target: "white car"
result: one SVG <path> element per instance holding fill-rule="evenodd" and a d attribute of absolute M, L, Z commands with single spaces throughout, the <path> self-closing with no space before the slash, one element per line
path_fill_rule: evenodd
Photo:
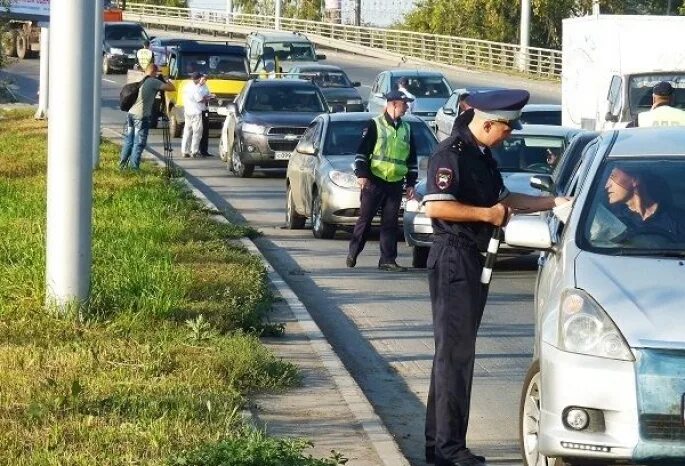
<path fill-rule="evenodd" d="M 557 209 L 556 216 L 522 216 L 513 218 L 506 228 L 506 243 L 515 247 L 542 250 L 534 303 L 535 321 L 534 359 L 524 382 L 520 411 L 521 446 L 525 466 L 572 464 L 685 464 L 685 181 L 685 131 L 679 127 L 612 130 L 601 134 L 591 149 L 596 154 L 585 157 L 566 193 L 575 197 L 572 209 Z"/>

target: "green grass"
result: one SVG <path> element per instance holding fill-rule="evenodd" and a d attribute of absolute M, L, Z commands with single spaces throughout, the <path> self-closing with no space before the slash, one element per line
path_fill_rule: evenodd
<path fill-rule="evenodd" d="M 102 166 L 94 176 L 94 220 L 91 301 L 77 316 L 62 318 L 45 309 L 45 245 L 46 123 L 32 120 L 30 111 L 3 113 L 0 135 L 0 355 L 0 464 L 25 465 L 127 465 L 131 464 L 256 465 L 313 465 L 338 464 L 338 459 L 315 460 L 302 453 L 306 443 L 272 439 L 243 426 L 238 414 L 246 395 L 257 390 L 285 388 L 299 381 L 295 367 L 276 358 L 260 344 L 256 334 L 272 301 L 261 262 L 228 240 L 255 233 L 242 226 L 215 224 L 179 182 L 164 177 L 161 169 L 145 166 L 139 175 L 116 170 L 117 146 L 105 141 L 102 146 Z M 255 451 L 241 460 L 221 458 L 232 451 Z M 267 457 L 277 462 L 258 462 Z"/>

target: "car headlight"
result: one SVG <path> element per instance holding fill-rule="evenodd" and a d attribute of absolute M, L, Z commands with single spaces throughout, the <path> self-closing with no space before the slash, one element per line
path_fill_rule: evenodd
<path fill-rule="evenodd" d="M 408 199 L 405 206 L 405 211 L 408 212 L 423 212 L 425 211 L 425 207 L 421 205 L 420 201 L 416 199 Z"/>
<path fill-rule="evenodd" d="M 357 187 L 357 179 L 355 175 L 350 173 L 335 170 L 331 170 L 328 175 L 332 182 L 338 186 L 346 188 L 353 188 Z"/>
<path fill-rule="evenodd" d="M 249 123 L 244 123 L 242 126 L 242 132 L 262 135 L 266 133 L 266 128 L 263 126 L 257 124 Z"/>
<path fill-rule="evenodd" d="M 607 314 L 586 292 L 576 289 L 569 289 L 562 294 L 559 312 L 559 321 L 558 346 L 563 351 L 619 360 L 634 361 L 633 355 L 619 330 Z"/>
<path fill-rule="evenodd" d="M 122 48 L 110 48 L 110 54 L 113 55 L 123 55 L 125 54 Z"/>
<path fill-rule="evenodd" d="M 362 104 L 362 100 L 360 99 L 349 99 L 351 100 L 347 100 L 347 104 L 350 105 L 355 105 Z"/>

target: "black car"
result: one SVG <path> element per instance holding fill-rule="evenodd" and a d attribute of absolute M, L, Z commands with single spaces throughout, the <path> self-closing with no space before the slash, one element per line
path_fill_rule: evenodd
<path fill-rule="evenodd" d="M 326 101 L 319 88 L 310 81 L 285 79 L 256 79 L 248 82 L 233 103 L 219 109 L 220 113 L 226 114 L 221 136 L 220 153 L 222 160 L 226 161 L 228 168 L 240 177 L 250 177 L 256 166 L 267 168 L 286 168 L 291 154 L 310 123 L 317 115 L 328 112 Z"/>
<path fill-rule="evenodd" d="M 356 88 L 361 86 L 361 82 L 352 82 L 340 67 L 332 65 L 297 65 L 290 69 L 289 73 L 284 78 L 312 80 L 321 90 L 332 112 L 344 111 L 347 112 L 359 112 L 364 111 L 364 105 L 361 96 Z"/>
<path fill-rule="evenodd" d="M 136 56 L 137 51 L 143 47 L 144 41 L 149 40 L 149 36 L 140 24 L 131 22 L 104 22 L 102 70 L 103 74 L 109 74 L 113 71 L 117 71 L 124 72 L 129 69 L 133 68 L 137 61 Z"/>

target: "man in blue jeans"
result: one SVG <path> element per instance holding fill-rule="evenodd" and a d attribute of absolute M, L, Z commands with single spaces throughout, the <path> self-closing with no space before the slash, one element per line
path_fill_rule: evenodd
<path fill-rule="evenodd" d="M 140 87 L 138 97 L 135 103 L 128 112 L 124 136 L 119 165 L 120 169 L 126 168 L 127 166 L 134 170 L 138 170 L 142 153 L 146 145 L 150 124 L 150 119 L 157 92 L 162 91 L 172 91 L 176 89 L 170 81 L 163 81 L 157 78 L 158 72 L 158 67 L 153 62 L 146 67 L 146 75 Z"/>

